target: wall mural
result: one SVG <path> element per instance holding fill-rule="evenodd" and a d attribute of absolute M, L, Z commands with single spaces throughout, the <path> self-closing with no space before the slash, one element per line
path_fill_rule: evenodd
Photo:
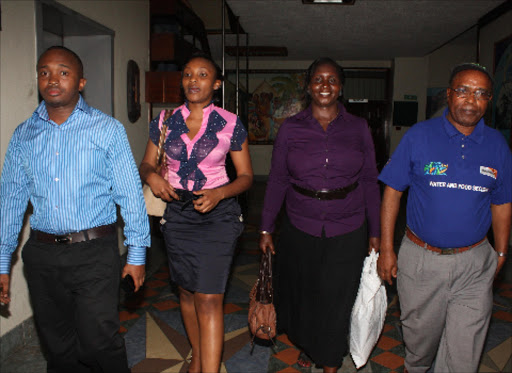
<path fill-rule="evenodd" d="M 248 109 L 248 119 L 249 141 L 252 144 L 272 144 L 280 126 L 285 119 L 299 112 L 303 107 L 304 96 L 303 89 L 305 75 L 303 71 L 288 70 L 278 71 L 273 70 L 271 71 L 250 71 L 250 77 L 252 82 L 251 86 L 256 87 L 250 94 Z"/>

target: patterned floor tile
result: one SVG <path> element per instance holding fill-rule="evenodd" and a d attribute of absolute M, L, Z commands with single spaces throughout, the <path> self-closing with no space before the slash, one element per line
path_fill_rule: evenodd
<path fill-rule="evenodd" d="M 487 353 L 487 354 L 502 372 L 507 364 L 512 358 L 512 336 L 502 343 Z"/>
<path fill-rule="evenodd" d="M 158 279 L 163 280 L 164 280 L 169 278 L 170 276 L 168 272 L 160 272 L 155 274 L 152 276 Z"/>
<path fill-rule="evenodd" d="M 278 336 L 277 339 L 278 340 L 290 346 L 293 346 L 293 343 L 291 342 L 286 334 L 282 334 Z"/>
<path fill-rule="evenodd" d="M 168 282 L 163 281 L 159 280 L 154 280 L 146 282 L 145 286 L 152 289 L 157 288 L 163 287 L 168 285 Z"/>
<path fill-rule="evenodd" d="M 397 355 L 390 352 L 385 352 L 371 359 L 373 361 L 383 366 L 391 369 L 395 369 L 399 367 L 403 366 L 404 362 L 403 358 Z"/>
<path fill-rule="evenodd" d="M 154 307 L 161 311 L 163 311 L 178 307 L 179 307 L 179 303 L 176 302 L 172 300 L 166 300 L 168 301 L 164 301 L 156 303 L 153 304 Z"/>
<path fill-rule="evenodd" d="M 382 335 L 377 343 L 377 346 L 382 349 L 385 350 L 389 350 L 396 346 L 401 344 L 401 341 L 398 341 L 392 338 L 390 338 L 384 335 Z"/>
<path fill-rule="evenodd" d="M 140 315 L 135 312 L 121 311 L 119 313 L 119 317 L 121 322 L 129 320 L 136 319 L 140 317 Z"/>
<path fill-rule="evenodd" d="M 299 355 L 299 350 L 298 350 L 294 348 L 289 348 L 279 352 L 272 356 L 284 362 L 289 365 L 295 364 L 297 360 Z"/>
<path fill-rule="evenodd" d="M 237 305 L 232 303 L 229 303 L 224 305 L 224 314 L 228 314 L 242 310 L 242 308 Z"/>
<path fill-rule="evenodd" d="M 512 290 L 505 290 L 507 291 L 502 291 L 498 294 L 501 296 L 509 298 L 512 298 Z"/>
<path fill-rule="evenodd" d="M 385 333 L 389 331 L 394 329 L 394 327 L 390 324 L 386 323 L 383 328 L 383 331 L 381 332 Z"/>
<path fill-rule="evenodd" d="M 147 298 L 155 296 L 159 294 L 157 290 L 149 288 L 144 288 L 142 291 L 142 295 L 145 297 L 143 298 Z"/>
<path fill-rule="evenodd" d="M 495 317 L 495 318 L 509 322 L 512 322 L 512 313 L 503 311 L 498 311 L 493 314 L 493 317 Z"/>
<path fill-rule="evenodd" d="M 276 373 L 300 373 L 302 372 L 292 367 L 288 367 L 286 368 L 281 370 Z"/>

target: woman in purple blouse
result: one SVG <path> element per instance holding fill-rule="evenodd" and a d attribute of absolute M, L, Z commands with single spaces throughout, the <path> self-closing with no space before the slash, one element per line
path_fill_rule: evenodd
<path fill-rule="evenodd" d="M 253 178 L 246 131 L 240 120 L 236 115 L 214 105 L 212 101 L 215 92 L 222 84 L 220 69 L 209 55 L 197 54 L 192 56 L 184 66 L 181 83 L 187 102 L 175 110 L 165 122 L 169 127 L 164 146 L 166 166 L 162 174 L 156 173 L 156 159 L 161 130 L 158 117 L 150 123 L 150 137 L 140 169 L 141 178 L 148 184 L 155 195 L 169 202 L 161 222 L 161 227 L 167 250 L 171 278 L 179 287 L 181 313 L 192 349 L 192 356 L 188 371 L 192 373 L 203 372 L 219 372 L 224 334 L 223 304 L 224 294 L 237 239 L 243 229 L 240 207 L 233 197 L 249 189 Z M 236 172 L 236 179 L 230 182 L 225 167 L 226 153 L 230 153 Z"/>
<path fill-rule="evenodd" d="M 336 372 L 348 351 L 348 331 L 350 316 L 357 292 L 364 258 L 371 249 L 380 247 L 380 225 L 379 218 L 380 198 L 374 149 L 371 134 L 366 121 L 348 113 L 338 99 L 342 94 L 344 76 L 342 68 L 330 58 L 320 58 L 313 62 L 306 72 L 306 96 L 311 104 L 305 110 L 287 119 L 280 128 L 274 144 L 271 169 L 268 180 L 262 216 L 259 248 L 276 253 L 276 302 L 279 326 L 302 351 L 298 361 L 300 366 L 310 366 L 312 361 L 323 367 L 324 372 Z M 279 244 L 276 251 L 272 238 L 277 216 L 284 202 L 287 213 L 281 228 Z"/>

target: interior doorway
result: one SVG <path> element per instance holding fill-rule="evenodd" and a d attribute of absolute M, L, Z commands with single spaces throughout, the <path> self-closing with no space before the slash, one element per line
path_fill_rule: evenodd
<path fill-rule="evenodd" d="M 58 45 L 67 47 L 79 55 L 84 65 L 84 76 L 87 80 L 87 84 L 82 94 L 88 104 L 112 116 L 114 115 L 113 87 L 113 45 L 114 31 L 52 0 L 41 0 L 36 3 L 37 56 L 51 46 Z"/>
<path fill-rule="evenodd" d="M 344 69 L 345 77 L 345 83 L 343 89 L 343 96 L 344 104 L 348 112 L 366 119 L 370 128 L 374 142 L 377 165 L 379 171 L 383 168 L 389 157 L 389 126 L 391 118 L 392 106 L 391 73 L 389 68 L 381 68 L 379 69 Z"/>

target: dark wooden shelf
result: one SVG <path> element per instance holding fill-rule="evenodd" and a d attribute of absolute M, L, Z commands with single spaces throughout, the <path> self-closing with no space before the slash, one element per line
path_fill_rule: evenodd
<path fill-rule="evenodd" d="M 205 28 L 202 20 L 187 6 L 179 0 L 150 0 L 150 13 L 152 20 L 159 20 L 160 23 L 167 17 L 178 22 L 182 26 L 182 35 L 192 35 L 200 42 L 202 50 L 210 55 L 210 50 Z"/>
<path fill-rule="evenodd" d="M 155 34 L 151 34 L 150 55 L 151 62 L 164 62 L 171 61 L 181 66 L 190 55 L 199 50 L 199 49 L 187 41 L 175 34 L 171 33 L 159 33 Z"/>
<path fill-rule="evenodd" d="M 201 50 L 210 55 L 210 49 L 203 21 L 181 0 L 150 0 L 150 30 L 151 34 L 150 49 L 151 71 L 146 72 L 146 103 L 180 103 L 184 100 L 181 95 L 181 71 L 152 71 L 157 70 L 168 70 L 181 69 L 186 60 L 195 52 Z M 185 40 L 184 36 L 192 36 L 192 42 Z M 200 44 L 200 49 L 196 45 L 197 40 Z"/>
<path fill-rule="evenodd" d="M 181 103 L 183 100 L 181 96 L 181 72 L 177 71 L 151 71 L 146 73 L 146 93 L 145 91 L 146 102 L 153 103 Z"/>

